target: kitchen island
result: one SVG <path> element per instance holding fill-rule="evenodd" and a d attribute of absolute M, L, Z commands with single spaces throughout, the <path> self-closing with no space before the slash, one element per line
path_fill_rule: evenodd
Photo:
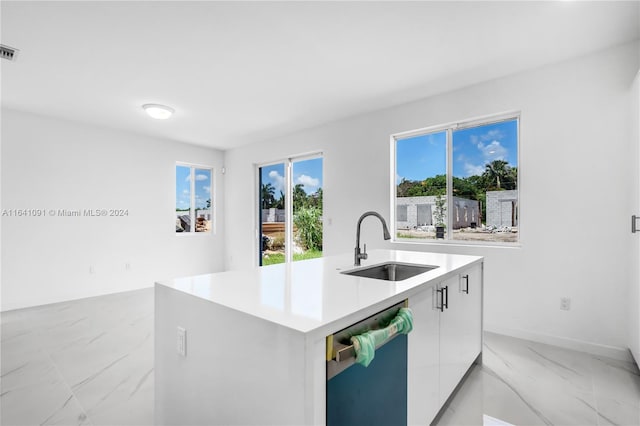
<path fill-rule="evenodd" d="M 278 265 L 182 278 L 155 283 L 155 424 L 325 424 L 327 346 L 326 337 L 405 299 L 414 313 L 414 329 L 408 336 L 408 422 L 429 424 L 481 350 L 482 257 L 389 250 L 374 250 L 360 268 L 387 262 L 438 266 L 432 270 L 401 281 L 388 281 L 347 275 L 342 273 L 354 269 L 352 255 L 336 256 Z M 460 311 L 452 320 L 444 320 L 447 308 Z"/>

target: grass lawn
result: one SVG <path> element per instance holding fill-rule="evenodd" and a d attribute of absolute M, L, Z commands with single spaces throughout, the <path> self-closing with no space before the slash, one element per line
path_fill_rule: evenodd
<path fill-rule="evenodd" d="M 322 251 L 316 250 L 311 250 L 298 254 L 293 254 L 293 261 L 305 260 L 322 257 Z M 278 253 L 274 254 L 269 254 L 268 258 L 263 257 L 262 261 L 262 265 L 270 265 L 275 264 L 284 263 L 285 259 L 284 257 L 284 253 Z"/>

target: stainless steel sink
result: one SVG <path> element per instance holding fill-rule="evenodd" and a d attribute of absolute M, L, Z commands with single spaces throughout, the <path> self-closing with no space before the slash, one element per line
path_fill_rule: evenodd
<path fill-rule="evenodd" d="M 391 281 L 401 281 L 434 269 L 439 266 L 420 265 L 396 262 L 388 262 L 386 263 L 342 272 L 343 274 L 363 277 Z"/>

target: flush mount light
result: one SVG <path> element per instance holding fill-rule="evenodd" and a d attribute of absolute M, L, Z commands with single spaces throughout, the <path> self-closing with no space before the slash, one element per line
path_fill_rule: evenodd
<path fill-rule="evenodd" d="M 173 108 L 167 106 L 156 104 L 145 104 L 141 106 L 151 118 L 162 120 L 170 118 L 175 111 Z"/>

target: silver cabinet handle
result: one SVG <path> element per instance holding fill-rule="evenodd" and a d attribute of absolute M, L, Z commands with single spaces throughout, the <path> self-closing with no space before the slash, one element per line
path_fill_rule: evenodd
<path fill-rule="evenodd" d="M 462 289 L 462 292 L 468 294 L 469 294 L 469 276 L 468 274 L 461 277 L 465 280 L 465 288 Z"/>
<path fill-rule="evenodd" d="M 444 288 L 436 289 L 436 293 L 438 293 L 440 297 L 440 305 L 438 306 L 436 301 L 436 308 L 440 310 L 442 313 L 444 310 L 445 305 L 444 300 L 444 292 L 446 287 L 442 287 Z"/>
<path fill-rule="evenodd" d="M 445 300 L 443 304 L 444 308 L 448 309 L 448 286 L 446 286 L 442 289 L 444 290 L 445 297 L 444 301 Z"/>

